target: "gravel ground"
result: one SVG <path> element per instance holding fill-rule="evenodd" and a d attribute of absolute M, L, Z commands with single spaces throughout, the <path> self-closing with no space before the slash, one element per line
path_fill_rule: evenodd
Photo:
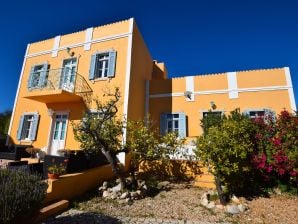
<path fill-rule="evenodd" d="M 162 191 L 154 196 L 139 200 L 130 205 L 119 204 L 113 200 L 104 200 L 100 197 L 94 197 L 76 202 L 73 209 L 67 211 L 56 218 L 49 219 L 44 223 L 82 223 L 77 219 L 83 216 L 82 220 L 90 220 L 83 223 L 271 223 L 298 224 L 297 216 L 298 212 L 298 197 L 279 195 L 275 195 L 270 198 L 257 198 L 251 201 L 247 201 L 249 209 L 245 213 L 238 215 L 230 215 L 221 210 L 210 210 L 205 208 L 200 205 L 200 197 L 206 190 L 193 187 L 190 183 L 180 183 L 178 184 L 170 184 L 170 191 Z"/>

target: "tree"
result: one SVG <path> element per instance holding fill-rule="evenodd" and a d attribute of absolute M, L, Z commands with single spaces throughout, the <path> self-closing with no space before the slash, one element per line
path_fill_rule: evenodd
<path fill-rule="evenodd" d="M 98 153 L 102 153 L 106 158 L 112 167 L 113 172 L 120 178 L 121 188 L 123 189 L 125 186 L 124 168 L 118 161 L 117 156 L 120 152 L 124 152 L 125 150 L 122 143 L 123 137 L 123 130 L 125 126 L 124 122 L 118 117 L 118 103 L 120 99 L 120 93 L 119 88 L 115 88 L 113 92 L 105 93 L 103 96 L 108 98 L 106 102 L 102 102 L 101 100 L 97 99 L 94 100 L 96 105 L 96 113 L 85 113 L 81 121 L 77 123 L 73 123 L 73 128 L 76 141 L 77 139 L 80 143 L 81 149 L 87 152 Z"/>
<path fill-rule="evenodd" d="M 7 111 L 0 113 L 0 135 L 4 135 L 7 134 L 10 121 L 11 116 L 11 112 L 12 111 L 8 110 Z"/>
<path fill-rule="evenodd" d="M 131 164 L 130 169 L 134 187 L 137 185 L 135 174 L 138 170 L 139 166 L 143 161 L 164 160 L 169 160 L 173 156 L 178 153 L 178 150 L 183 146 L 185 142 L 185 138 L 179 138 L 176 132 L 171 132 L 165 135 L 161 136 L 156 128 L 153 128 L 153 122 L 147 118 L 147 121 L 132 121 L 128 122 L 128 130 L 127 147 L 131 154 Z"/>
<path fill-rule="evenodd" d="M 198 159 L 200 159 L 205 165 L 213 167 L 211 172 L 215 175 L 216 181 L 216 187 L 222 204 L 226 204 L 226 193 L 233 193 L 245 186 L 246 180 L 246 175 L 250 170 L 250 153 L 253 151 L 254 147 L 251 137 L 255 130 L 253 123 L 249 118 L 241 114 L 238 108 L 225 119 L 223 121 L 221 125 L 208 128 L 208 133 L 197 138 L 197 148 L 195 152 Z M 223 182 L 225 185 L 225 189 L 222 189 Z"/>

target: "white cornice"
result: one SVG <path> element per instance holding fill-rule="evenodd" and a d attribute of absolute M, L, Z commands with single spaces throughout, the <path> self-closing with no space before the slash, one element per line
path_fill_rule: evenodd
<path fill-rule="evenodd" d="M 133 33 L 130 32 L 128 32 L 126 33 L 114 35 L 109 36 L 92 40 L 88 42 L 83 42 L 74 44 L 61 47 L 55 49 L 55 51 L 62 51 L 67 49 L 68 48 L 73 48 L 85 46 L 87 44 L 98 43 L 113 40 L 128 37 Z M 48 50 L 35 53 L 26 55 L 26 58 L 29 58 L 38 56 L 46 54 L 50 54 L 53 53 L 54 50 L 53 49 L 52 50 Z"/>
<path fill-rule="evenodd" d="M 253 92 L 268 91 L 283 90 L 287 90 L 291 87 L 287 86 L 269 86 L 267 87 L 263 87 L 245 88 L 241 88 L 235 89 L 232 91 L 243 92 Z M 218 90 L 200 91 L 195 91 L 194 94 L 197 95 L 201 95 L 220 94 L 226 94 L 230 92 L 228 89 L 224 89 L 222 90 Z M 184 96 L 184 93 L 178 92 L 176 93 L 168 93 L 156 94 L 152 94 L 151 93 L 150 98 L 172 97 L 177 97 Z"/>

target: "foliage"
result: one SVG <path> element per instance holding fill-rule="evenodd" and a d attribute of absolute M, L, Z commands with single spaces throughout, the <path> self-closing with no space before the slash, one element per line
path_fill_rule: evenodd
<path fill-rule="evenodd" d="M 128 123 L 128 134 L 127 143 L 126 147 L 131 151 L 132 157 L 131 161 L 133 169 L 137 169 L 142 161 L 149 160 L 166 160 L 170 159 L 170 157 L 175 155 L 185 142 L 185 138 L 179 138 L 176 132 L 172 132 L 162 136 L 159 133 L 158 129 L 153 128 L 153 122 L 148 119 L 147 121 L 132 121 Z"/>
<path fill-rule="evenodd" d="M 76 124 L 73 122 L 73 127 L 75 139 L 79 141 L 81 149 L 90 153 L 101 153 L 105 156 L 112 167 L 113 171 L 121 180 L 122 188 L 125 184 L 123 167 L 119 164 L 116 155 L 120 152 L 124 151 L 122 142 L 123 138 L 123 131 L 125 127 L 125 123 L 117 117 L 118 107 L 118 103 L 120 99 L 120 93 L 119 88 L 115 88 L 113 93 L 109 91 L 103 95 L 108 98 L 105 102 L 100 101 L 99 99 L 95 99 L 96 109 L 96 113 L 85 113 L 82 120 Z"/>
<path fill-rule="evenodd" d="M 56 174 L 61 175 L 65 173 L 66 171 L 66 166 L 68 161 L 67 159 L 63 161 L 65 162 L 63 163 L 57 164 L 55 163 L 55 159 L 52 159 L 52 161 L 53 165 L 48 167 L 48 173 L 52 174 Z"/>
<path fill-rule="evenodd" d="M 261 184 L 269 186 L 282 185 L 287 185 L 289 189 L 293 188 L 297 188 L 298 180 L 297 181 L 298 167 L 298 119 L 297 115 L 292 115 L 287 111 L 283 110 L 280 114 L 275 123 L 270 117 L 266 120 L 260 119 L 255 119 L 254 122 L 258 131 L 254 137 L 255 146 L 255 150 L 252 156 L 252 164 L 256 171 L 255 171 L 261 181 L 262 180 Z"/>
<path fill-rule="evenodd" d="M 246 183 L 246 177 L 250 170 L 250 154 L 255 149 L 250 137 L 254 134 L 254 126 L 250 119 L 240 113 L 239 109 L 235 109 L 227 118 L 223 120 L 221 125 L 209 128 L 208 133 L 197 138 L 197 148 L 195 151 L 197 157 L 207 166 L 212 167 L 211 172 L 218 178 L 220 182 L 224 182 L 228 192 L 234 192 L 244 187 Z"/>
<path fill-rule="evenodd" d="M 11 115 L 11 111 L 6 111 L 2 113 L 0 113 L 0 135 L 2 135 L 7 134 L 10 120 Z"/>
<path fill-rule="evenodd" d="M 219 112 L 214 112 L 210 110 L 209 110 L 206 117 L 205 115 L 201 120 L 201 126 L 204 132 L 202 133 L 207 134 L 210 127 L 220 126 L 222 123 L 225 118 L 226 120 L 226 116 L 222 114 Z"/>
<path fill-rule="evenodd" d="M 45 196 L 47 188 L 47 184 L 41 180 L 41 178 L 37 176 L 17 170 L 12 170 L 0 169 L 0 223 L 17 223 L 17 220 L 23 222 L 25 221 L 20 218 L 25 216 L 29 217 L 29 215 L 37 209 L 41 204 Z"/>

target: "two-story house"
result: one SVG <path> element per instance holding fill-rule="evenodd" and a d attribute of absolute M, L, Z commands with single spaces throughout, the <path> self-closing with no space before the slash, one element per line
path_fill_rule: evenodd
<path fill-rule="evenodd" d="M 56 155 L 59 149 L 70 149 L 75 150 L 80 148 L 79 144 L 74 138 L 71 121 L 81 120 L 84 111 L 95 109 L 92 99 L 101 98 L 104 92 L 119 86 L 121 94 L 121 103 L 119 107 L 119 117 L 125 117 L 129 120 L 141 120 L 148 114 L 159 126 L 162 133 L 177 131 L 180 136 L 192 138 L 201 134 L 200 119 L 208 114 L 210 108 L 216 113 L 228 112 L 238 107 L 251 116 L 260 116 L 270 110 L 277 113 L 284 108 L 291 111 L 296 110 L 295 102 L 289 68 L 234 72 L 229 72 L 221 74 L 201 75 L 168 79 L 165 63 L 158 63 L 152 59 L 144 41 L 133 18 L 127 20 L 102 26 L 89 28 L 78 32 L 59 36 L 39 42 L 28 44 L 21 72 L 9 130 L 8 144 L 29 144 L 39 148 L 45 148 L 48 154 Z"/>

